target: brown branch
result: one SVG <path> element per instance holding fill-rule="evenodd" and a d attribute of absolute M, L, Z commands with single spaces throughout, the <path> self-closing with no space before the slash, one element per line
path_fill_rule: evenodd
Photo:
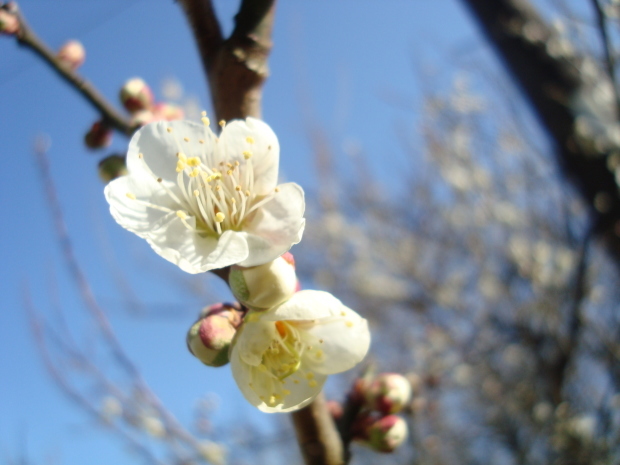
<path fill-rule="evenodd" d="M 131 135 L 139 126 L 130 124 L 129 119 L 119 112 L 96 90 L 94 86 L 76 72 L 58 60 L 55 53 L 39 38 L 28 24 L 19 10 L 15 9 L 13 12 L 18 18 L 20 26 L 16 37 L 19 44 L 29 48 L 42 58 L 52 69 L 83 96 L 100 114 L 104 122 L 109 126 L 127 135 Z"/>
<path fill-rule="evenodd" d="M 333 420 L 327 408 L 325 399 L 322 392 L 311 404 L 302 409 L 292 413 L 293 421 L 296 431 L 297 439 L 306 465 L 340 465 L 345 464 L 343 445 Z"/>
<path fill-rule="evenodd" d="M 248 116 L 261 118 L 261 107 L 262 87 L 268 75 L 267 59 L 272 46 L 271 35 L 275 11 L 275 0 L 244 0 L 235 19 L 236 25 L 230 37 L 224 40 L 210 0 L 179 0 L 191 25 L 208 80 L 215 112 L 218 119 L 230 120 L 236 118 L 244 118 Z"/>
<path fill-rule="evenodd" d="M 582 110 L 574 105 L 576 96 L 587 92 L 587 86 L 579 72 L 578 64 L 574 58 L 548 52 L 548 45 L 551 40 L 558 40 L 553 31 L 527 0 L 463 0 L 477 20 L 482 30 L 508 69 L 512 78 L 518 83 L 544 127 L 555 143 L 558 160 L 570 178 L 574 181 L 590 208 L 594 221 L 596 234 L 605 240 L 605 244 L 616 262 L 620 264 L 620 237 L 618 229 L 620 225 L 620 195 L 613 171 L 608 165 L 608 148 L 602 148 L 593 137 L 578 132 L 576 124 Z M 616 123 L 613 121 L 600 121 L 603 125 Z"/>

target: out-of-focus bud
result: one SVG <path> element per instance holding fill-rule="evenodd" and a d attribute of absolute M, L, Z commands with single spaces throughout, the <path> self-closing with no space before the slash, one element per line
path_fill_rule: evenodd
<path fill-rule="evenodd" d="M 390 453 L 402 445 L 407 438 L 408 434 L 408 428 L 405 420 L 398 416 L 394 415 L 388 415 L 377 420 L 370 425 L 367 430 L 367 439 L 362 442 L 377 452 Z"/>
<path fill-rule="evenodd" d="M 125 161 L 125 155 L 113 154 L 101 160 L 98 167 L 99 176 L 105 184 L 121 176 L 128 174 Z"/>
<path fill-rule="evenodd" d="M 344 413 L 342 405 L 340 402 L 334 400 L 331 400 L 327 401 L 327 408 L 330 414 L 334 420 L 337 420 L 342 417 L 343 413 Z"/>
<path fill-rule="evenodd" d="M 385 373 L 379 375 L 365 387 L 365 393 L 366 403 L 369 408 L 385 414 L 392 414 L 401 411 L 405 405 L 409 402 L 411 395 L 411 386 L 408 380 L 402 375 L 395 373 Z"/>
<path fill-rule="evenodd" d="M 152 122 L 156 121 L 155 116 L 152 111 L 148 110 L 141 110 L 133 114 L 129 124 L 132 126 L 143 126 Z"/>
<path fill-rule="evenodd" d="M 216 304 L 203 310 L 202 317 L 189 329 L 186 340 L 188 348 L 191 353 L 205 364 L 209 366 L 216 367 L 222 366 L 228 363 L 228 350 L 237 329 L 240 325 L 242 321 L 242 315 L 237 306 L 230 304 Z"/>
<path fill-rule="evenodd" d="M 182 108 L 178 106 L 171 104 L 162 102 L 154 105 L 153 110 L 152 109 L 156 121 L 157 120 L 163 120 L 170 121 L 182 119 L 184 118 L 184 112 Z"/>
<path fill-rule="evenodd" d="M 83 46 L 79 41 L 75 40 L 68 40 L 59 50 L 57 54 L 57 58 L 65 65 L 71 69 L 75 70 L 83 64 L 85 60 L 85 50 Z"/>
<path fill-rule="evenodd" d="M 0 34 L 12 35 L 18 33 L 20 28 L 18 16 L 10 12 L 5 9 L 0 9 Z"/>
<path fill-rule="evenodd" d="M 96 149 L 103 148 L 109 146 L 112 140 L 112 130 L 105 124 L 101 121 L 97 121 L 92 125 L 90 129 L 86 134 L 84 139 L 86 146 L 92 149 Z"/>
<path fill-rule="evenodd" d="M 150 88 L 143 79 L 137 77 L 129 80 L 123 85 L 120 91 L 120 99 L 122 104 L 129 112 L 134 113 L 143 110 L 149 110 L 153 107 L 154 100 L 152 92 Z"/>
<path fill-rule="evenodd" d="M 266 264 L 248 268 L 236 266 L 231 266 L 229 277 L 229 284 L 234 296 L 242 303 L 253 309 L 260 310 L 269 309 L 286 301 L 296 292 L 298 284 L 294 266 L 282 256 Z"/>

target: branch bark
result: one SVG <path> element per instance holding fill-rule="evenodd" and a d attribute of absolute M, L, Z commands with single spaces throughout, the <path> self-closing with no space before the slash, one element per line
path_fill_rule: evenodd
<path fill-rule="evenodd" d="M 587 89 L 578 68 L 576 59 L 558 54 L 551 54 L 548 45 L 555 37 L 554 32 L 527 0 L 463 0 L 477 20 L 482 30 L 523 92 L 556 145 L 559 162 L 569 176 L 576 184 L 591 210 L 594 221 L 596 235 L 602 238 L 616 262 L 620 264 L 620 196 L 613 170 L 609 165 L 610 148 L 601 148 L 595 139 L 579 132 L 577 123 L 581 111 L 575 104 L 575 98 Z M 605 124 L 618 122 L 600 121 Z"/>
<path fill-rule="evenodd" d="M 115 109 L 97 90 L 91 83 L 57 59 L 55 54 L 35 33 L 27 23 L 20 10 L 12 11 L 17 17 L 20 24 L 19 31 L 16 36 L 18 43 L 32 50 L 38 55 L 62 78 L 80 93 L 100 114 L 104 122 L 109 126 L 127 135 L 131 135 L 139 127 L 130 123 L 129 119 Z"/>
<path fill-rule="evenodd" d="M 275 11 L 275 0 L 244 0 L 236 17 L 234 30 L 229 38 L 224 39 L 212 5 L 210 0 L 178 0 L 185 12 L 194 35 L 208 80 L 215 112 L 218 119 L 226 120 L 250 116 L 261 118 L 261 109 L 262 87 L 268 75 L 267 59 L 272 46 L 271 35 Z"/>

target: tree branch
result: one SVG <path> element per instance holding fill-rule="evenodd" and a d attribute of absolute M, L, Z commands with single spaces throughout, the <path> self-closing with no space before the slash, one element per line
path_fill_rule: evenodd
<path fill-rule="evenodd" d="M 327 408 L 325 399 L 322 392 L 311 404 L 304 408 L 292 413 L 293 421 L 296 431 L 297 439 L 306 465 L 341 465 L 346 463 L 343 457 L 343 445 L 332 418 Z"/>
<path fill-rule="evenodd" d="M 275 11 L 275 0 L 244 0 L 235 18 L 236 26 L 230 37 L 224 41 L 210 0 L 179 0 L 191 25 L 208 79 L 213 103 L 217 118 L 228 120 L 236 118 L 244 118 L 248 116 L 261 118 L 261 107 L 262 87 L 268 75 L 267 59 L 272 46 L 271 35 Z"/>
<path fill-rule="evenodd" d="M 620 263 L 620 237 L 618 233 L 620 222 L 620 197 L 613 170 L 608 165 L 609 147 L 601 147 L 595 137 L 579 132 L 577 122 L 585 113 L 578 103 L 578 97 L 587 95 L 588 89 L 579 72 L 577 61 L 571 57 L 550 53 L 549 42 L 557 39 L 554 33 L 532 6 L 525 0 L 463 0 L 478 21 L 483 31 L 509 70 L 511 76 L 520 86 L 545 128 L 556 144 L 558 159 L 565 171 L 578 186 L 582 195 L 590 207 L 594 220 L 596 234 L 604 239 L 616 262 Z M 596 123 L 605 126 L 613 125 L 618 122 L 600 119 L 598 115 L 585 115 L 599 119 Z"/>
<path fill-rule="evenodd" d="M 73 87 L 100 113 L 102 118 L 107 125 L 127 135 L 131 135 L 139 127 L 130 124 L 129 119 L 119 112 L 96 90 L 94 86 L 73 70 L 68 67 L 58 60 L 55 53 L 43 42 L 37 36 L 27 23 L 20 11 L 16 9 L 13 13 L 17 16 L 20 26 L 19 31 L 16 36 L 18 43 L 22 46 L 28 47 L 38 55 L 60 76 Z"/>

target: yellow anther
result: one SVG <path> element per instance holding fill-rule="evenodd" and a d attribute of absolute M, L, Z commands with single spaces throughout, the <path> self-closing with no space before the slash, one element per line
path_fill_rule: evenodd
<path fill-rule="evenodd" d="M 266 400 L 265 399 L 265 397 L 261 395 L 260 397 L 259 395 L 259 399 L 262 401 Z"/>
<path fill-rule="evenodd" d="M 251 151 L 246 151 L 242 152 L 243 155 L 246 160 L 250 159 L 252 156 L 253 155 Z"/>
<path fill-rule="evenodd" d="M 319 343 L 323 344 L 322 343 L 325 341 L 323 339 L 319 339 Z"/>
<path fill-rule="evenodd" d="M 171 133 L 172 132 L 172 128 L 170 127 L 169 127 L 166 129 L 168 133 Z"/>
<path fill-rule="evenodd" d="M 250 192 L 251 191 L 247 190 L 245 192 L 246 197 L 249 197 L 250 196 Z"/>
<path fill-rule="evenodd" d="M 199 197 L 200 195 L 200 194 L 199 190 L 195 190 L 194 189 L 193 194 L 195 197 Z"/>
<path fill-rule="evenodd" d="M 129 192 L 125 194 L 127 195 L 126 196 L 130 199 L 135 200 L 136 198 L 135 194 Z"/>
<path fill-rule="evenodd" d="M 280 192 L 280 188 L 278 187 L 276 187 L 275 190 L 276 193 Z"/>
<path fill-rule="evenodd" d="M 215 188 L 216 191 L 220 191 L 221 190 L 221 186 L 219 185 L 218 184 Z"/>
<path fill-rule="evenodd" d="M 270 396 L 268 402 L 269 405 L 275 405 L 276 403 L 276 401 L 275 396 Z"/>
<path fill-rule="evenodd" d="M 157 177 L 157 182 L 160 183 L 164 180 L 160 177 L 158 179 Z"/>
<path fill-rule="evenodd" d="M 234 166 L 232 164 L 227 162 L 226 165 L 228 168 L 232 168 Z"/>
<path fill-rule="evenodd" d="M 139 153 L 138 156 L 139 159 L 143 159 L 144 155 L 141 153 Z"/>
<path fill-rule="evenodd" d="M 224 221 L 225 217 L 225 216 L 222 212 L 218 212 L 215 216 L 215 220 L 217 223 L 221 223 Z"/>
<path fill-rule="evenodd" d="M 185 137 L 184 136 L 184 141 L 187 142 L 189 142 L 189 138 Z"/>
<path fill-rule="evenodd" d="M 351 321 L 346 321 L 346 323 L 345 323 L 347 327 L 353 327 L 354 325 L 355 324 Z"/>
<path fill-rule="evenodd" d="M 342 316 L 346 316 L 346 313 L 343 311 L 341 311 L 340 314 Z"/>
<path fill-rule="evenodd" d="M 185 220 L 187 219 L 187 215 L 184 211 L 178 210 L 176 213 L 176 214 L 181 220 Z"/>
<path fill-rule="evenodd" d="M 196 177 L 200 174 L 200 170 L 198 168 L 194 168 L 189 175 L 191 177 Z"/>
<path fill-rule="evenodd" d="M 282 396 L 276 393 L 274 393 L 273 396 L 275 399 L 279 399 L 283 397 Z"/>
<path fill-rule="evenodd" d="M 200 165 L 201 163 L 201 162 L 200 158 L 196 157 L 192 157 L 187 159 L 187 163 L 189 166 L 196 167 Z"/>
<path fill-rule="evenodd" d="M 226 174 L 230 176 L 231 174 L 232 176 L 232 170 L 228 170 L 227 169 Z"/>
<path fill-rule="evenodd" d="M 215 180 L 220 180 L 222 177 L 221 173 L 217 172 L 212 175 Z"/>
<path fill-rule="evenodd" d="M 205 126 L 209 126 L 210 124 L 210 119 L 205 116 L 204 115 L 201 119 L 201 120 Z"/>
<path fill-rule="evenodd" d="M 240 165 L 239 161 L 235 161 L 234 164 L 234 165 L 238 167 L 239 165 L 240 167 Z"/>
<path fill-rule="evenodd" d="M 299 384 L 299 380 L 295 379 L 293 381 L 294 384 Z"/>
<path fill-rule="evenodd" d="M 214 178 L 212 177 L 214 176 L 209 176 L 205 178 L 205 181 L 208 183 L 212 182 Z"/>
<path fill-rule="evenodd" d="M 184 170 L 186 166 L 184 162 L 179 160 L 178 162 L 177 160 L 176 171 L 177 173 L 182 171 Z"/>
<path fill-rule="evenodd" d="M 254 137 L 249 136 L 247 137 L 246 138 L 246 142 L 250 144 L 253 144 L 255 142 L 253 138 Z"/>
<path fill-rule="evenodd" d="M 243 189 L 242 188 L 240 185 L 237 185 L 235 188 L 236 191 L 239 192 Z"/>
<path fill-rule="evenodd" d="M 307 379 L 310 380 L 314 378 L 314 374 L 311 372 L 310 372 L 305 375 L 306 380 Z"/>
<path fill-rule="evenodd" d="M 178 159 L 184 162 L 184 163 L 187 162 L 187 158 L 185 154 L 182 152 L 178 152 L 176 155 Z"/>
<path fill-rule="evenodd" d="M 292 392 L 286 389 L 283 390 L 283 395 L 286 396 L 290 395 L 291 393 Z"/>
<path fill-rule="evenodd" d="M 202 144 L 204 144 L 204 140 L 200 139 L 199 138 L 199 143 Z"/>
<path fill-rule="evenodd" d="M 316 380 L 310 380 L 308 383 L 309 386 L 312 387 L 316 387 L 318 383 L 317 382 Z"/>
<path fill-rule="evenodd" d="M 232 204 L 235 204 L 236 203 L 236 199 L 235 198 L 231 198 L 230 200 Z"/>
<path fill-rule="evenodd" d="M 226 121 L 224 120 L 220 120 L 219 123 L 219 124 L 223 129 L 226 125 Z"/>
<path fill-rule="evenodd" d="M 316 358 L 319 359 L 323 357 L 323 351 L 321 350 L 317 350 L 316 353 Z"/>

